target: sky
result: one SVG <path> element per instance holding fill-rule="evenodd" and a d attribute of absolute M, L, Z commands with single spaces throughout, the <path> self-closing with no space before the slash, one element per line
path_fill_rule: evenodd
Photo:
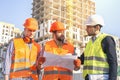
<path fill-rule="evenodd" d="M 0 0 L 0 21 L 9 23 L 14 24 L 15 24 L 15 27 L 20 28 L 18 29 L 23 30 L 23 24 L 26 18 L 31 17 L 32 11 L 32 0 Z"/>
<path fill-rule="evenodd" d="M 31 17 L 32 11 L 32 1 L 34 0 L 1 0 L 0 3 L 0 21 L 9 23 L 14 24 L 15 24 L 15 26 L 21 30 L 23 30 L 23 24 L 26 18 Z M 102 16 L 103 16 L 105 22 L 105 26 L 102 28 L 102 32 L 108 33 L 119 37 L 120 39 L 120 28 L 119 24 L 120 14 L 119 6 L 120 8 L 119 2 L 120 4 L 120 0 L 94 0 L 96 4 L 96 14 L 98 14 Z"/>
<path fill-rule="evenodd" d="M 120 39 L 120 24 L 119 26 L 120 20 L 119 21 L 120 17 L 120 8 L 119 10 L 120 4 L 119 5 L 120 1 L 120 0 L 94 0 L 96 4 L 96 14 L 97 14 L 101 15 L 104 19 L 105 25 L 102 29 L 102 32 L 108 33 L 119 37 Z"/>

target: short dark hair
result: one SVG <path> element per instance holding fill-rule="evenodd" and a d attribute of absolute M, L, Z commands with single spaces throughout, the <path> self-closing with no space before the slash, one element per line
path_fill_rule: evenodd
<path fill-rule="evenodd" d="M 102 25 L 98 24 L 93 27 L 100 26 L 101 29 Z"/>

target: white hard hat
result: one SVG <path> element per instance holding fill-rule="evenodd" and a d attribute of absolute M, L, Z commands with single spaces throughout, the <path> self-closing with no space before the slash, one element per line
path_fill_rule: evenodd
<path fill-rule="evenodd" d="M 96 15 L 91 15 L 87 20 L 85 24 L 86 26 L 89 25 L 93 26 L 98 24 L 102 26 L 104 26 L 104 21 L 102 17 L 103 16 L 98 15 L 94 14 Z"/>

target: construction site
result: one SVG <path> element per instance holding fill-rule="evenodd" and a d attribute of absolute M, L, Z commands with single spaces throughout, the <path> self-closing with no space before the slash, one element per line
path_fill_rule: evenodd
<path fill-rule="evenodd" d="M 85 28 L 86 30 L 85 22 L 88 17 L 88 16 L 92 15 L 96 13 L 96 9 L 94 0 L 33 0 L 32 7 L 32 17 L 36 18 L 38 22 L 39 26 L 39 29 L 36 31 L 35 40 L 37 42 L 41 45 L 43 45 L 48 41 L 52 39 L 52 34 L 49 32 L 51 24 L 56 21 L 59 21 L 63 23 L 66 29 L 65 32 L 65 37 L 67 41 L 71 42 L 74 46 L 75 50 L 75 54 L 78 56 L 79 56 L 84 52 L 85 46 L 89 40 L 90 38 L 87 34 Z M 77 71 L 73 71 L 73 80 L 83 80 L 82 75 L 83 66 L 81 66 L 80 70 Z M 117 51 L 118 63 L 120 62 L 120 42 L 119 38 L 113 36 L 115 39 L 116 44 L 117 42 Z M 1 56 L 0 64 L 3 64 L 2 58 L 5 58 L 1 55 L 4 53 L 6 53 L 6 48 L 8 44 L 5 45 L 0 47 L 0 58 Z M 119 66 L 118 72 L 119 72 L 118 75 L 119 77 L 120 75 L 120 68 Z M 1 72 L 2 71 L 2 67 L 0 67 Z M 118 79 L 116 80 L 120 80 L 120 79 L 118 76 Z M 120 67 L 120 64 L 117 65 L 119 65 Z M 0 75 L 2 75 L 1 73 Z"/>
<path fill-rule="evenodd" d="M 86 38 L 85 26 L 84 23 L 87 17 L 93 14 L 95 14 L 95 3 L 93 1 L 89 0 L 33 0 L 32 17 L 35 17 L 39 22 L 39 30 L 37 31 L 35 39 L 40 43 L 43 43 L 48 40 L 51 39 L 50 33 L 49 31 L 51 23 L 55 21 L 60 21 L 65 24 L 64 25 L 66 29 L 65 34 L 66 39 L 70 41 L 69 42 L 73 43 L 76 48 L 77 52 L 79 53 L 83 51 L 84 45 L 88 40 L 88 38 Z"/>

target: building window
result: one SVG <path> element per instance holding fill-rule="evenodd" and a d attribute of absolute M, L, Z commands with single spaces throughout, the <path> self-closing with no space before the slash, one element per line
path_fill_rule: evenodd
<path fill-rule="evenodd" d="M 43 21 L 42 19 L 40 23 L 43 23 Z"/>
<path fill-rule="evenodd" d="M 13 37 L 12 33 L 11 36 L 12 37 Z"/>
<path fill-rule="evenodd" d="M 40 32 L 38 32 L 38 39 L 40 36 Z"/>
<path fill-rule="evenodd" d="M 14 30 L 14 27 L 11 28 Z"/>
<path fill-rule="evenodd" d="M 3 25 L 3 29 L 5 26 L 6 25 Z"/>
<path fill-rule="evenodd" d="M 75 39 L 76 38 L 74 33 L 73 35 L 73 39 Z"/>
<path fill-rule="evenodd" d="M 8 26 L 5 27 L 8 28 Z"/>
<path fill-rule="evenodd" d="M 5 31 L 8 32 L 8 30 Z"/>
<path fill-rule="evenodd" d="M 7 33 L 4 35 L 9 35 Z"/>
<path fill-rule="evenodd" d="M 48 31 L 48 29 L 46 27 L 45 30 L 46 34 Z"/>
<path fill-rule="evenodd" d="M 69 37 L 69 32 L 66 32 L 66 37 Z"/>
<path fill-rule="evenodd" d="M 3 28 L 2 35 L 4 34 L 4 30 Z"/>

